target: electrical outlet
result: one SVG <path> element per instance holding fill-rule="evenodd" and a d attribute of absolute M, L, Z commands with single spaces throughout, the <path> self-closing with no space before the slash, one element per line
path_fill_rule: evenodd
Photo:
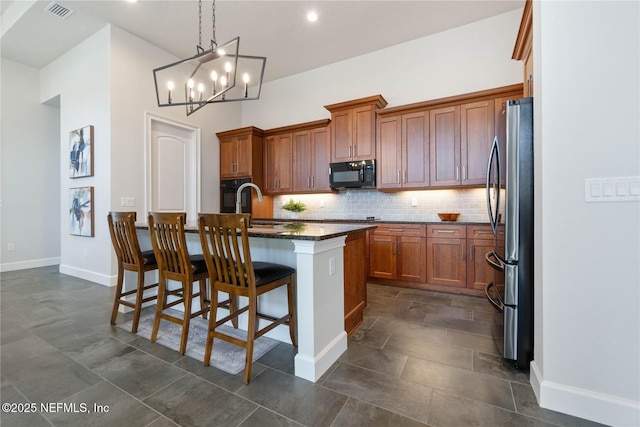
<path fill-rule="evenodd" d="M 122 197 L 121 200 L 121 206 L 124 207 L 134 207 L 135 205 L 135 198 L 133 197 Z"/>
<path fill-rule="evenodd" d="M 8 251 L 15 251 L 15 247 L 14 243 L 8 243 Z"/>
<path fill-rule="evenodd" d="M 413 207 L 417 207 L 418 205 L 418 203 L 417 198 L 413 197 L 411 200 L 411 206 Z"/>
<path fill-rule="evenodd" d="M 334 257 L 330 257 L 329 260 L 329 275 L 332 276 L 336 274 L 336 258 Z"/>

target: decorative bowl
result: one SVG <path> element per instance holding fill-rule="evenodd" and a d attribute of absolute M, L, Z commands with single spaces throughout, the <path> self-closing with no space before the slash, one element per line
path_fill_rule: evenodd
<path fill-rule="evenodd" d="M 443 213 L 438 213 L 439 218 L 443 221 L 457 221 L 458 217 L 459 217 L 460 213 L 452 212 L 445 212 Z"/>

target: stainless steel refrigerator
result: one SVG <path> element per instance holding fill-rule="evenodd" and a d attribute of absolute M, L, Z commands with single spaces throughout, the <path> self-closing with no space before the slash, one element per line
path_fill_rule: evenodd
<path fill-rule="evenodd" d="M 504 272 L 505 281 L 503 290 L 491 283 L 487 284 L 485 291 L 490 303 L 497 309 L 504 313 L 504 358 L 513 361 L 516 368 L 527 369 L 533 357 L 533 330 L 534 244 L 534 182 L 533 159 L 533 98 L 526 98 L 516 101 L 507 101 L 501 113 L 487 167 L 487 201 L 489 217 L 495 237 L 494 250 L 487 254 L 486 259 L 492 267 Z M 500 198 L 505 197 L 503 207 Z"/>

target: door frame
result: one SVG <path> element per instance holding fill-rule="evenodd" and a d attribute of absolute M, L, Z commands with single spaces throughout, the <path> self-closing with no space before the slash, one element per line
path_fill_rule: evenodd
<path fill-rule="evenodd" d="M 153 181 L 152 174 L 153 169 L 152 160 L 152 136 L 155 122 L 180 128 L 192 134 L 195 142 L 195 148 L 193 170 L 195 174 L 193 177 L 195 183 L 196 211 L 191 218 L 197 218 L 197 215 L 201 210 L 201 128 L 187 123 L 149 112 L 145 112 L 145 154 L 145 218 L 152 205 L 152 190 L 151 186 Z"/>

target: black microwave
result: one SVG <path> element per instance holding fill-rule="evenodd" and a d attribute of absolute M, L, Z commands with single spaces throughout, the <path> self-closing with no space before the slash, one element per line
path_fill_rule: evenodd
<path fill-rule="evenodd" d="M 375 160 L 363 160 L 361 161 L 355 161 L 335 163 L 330 163 L 329 169 L 330 187 L 333 189 L 364 188 L 376 188 Z"/>

